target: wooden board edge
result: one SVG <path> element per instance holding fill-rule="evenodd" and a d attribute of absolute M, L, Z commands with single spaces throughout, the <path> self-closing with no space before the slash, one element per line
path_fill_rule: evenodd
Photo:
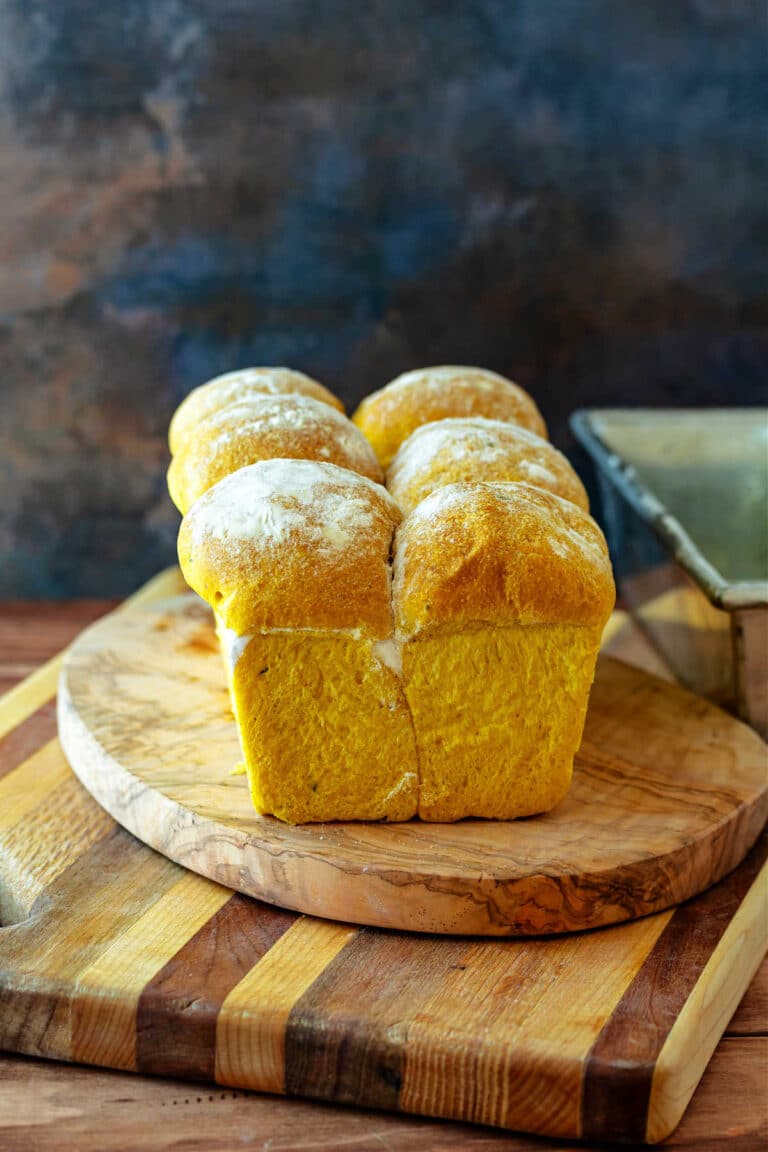
<path fill-rule="evenodd" d="M 768 836 L 761 838 L 746 860 L 730 876 L 695 898 L 674 908 L 656 943 L 640 967 L 594 1043 L 584 1065 L 581 1098 L 581 1137 L 585 1139 L 645 1143 L 648 1130 L 653 1079 L 661 1053 L 680 1015 L 696 988 L 703 972 L 768 863 Z M 721 1020 L 715 1043 L 728 1018 Z M 704 1070 L 706 1057 L 697 1075 Z"/>
<path fill-rule="evenodd" d="M 660 1051 L 653 1074 L 645 1141 L 651 1145 L 662 1141 L 677 1127 L 726 1027 L 768 950 L 768 862 L 761 870 L 711 955 Z"/>

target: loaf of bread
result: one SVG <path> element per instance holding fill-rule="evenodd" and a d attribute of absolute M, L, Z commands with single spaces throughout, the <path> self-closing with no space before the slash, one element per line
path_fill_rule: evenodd
<path fill-rule="evenodd" d="M 337 820 L 407 820 L 417 810 L 418 770 L 413 728 L 395 658 L 391 596 L 391 549 L 401 513 L 384 488 L 353 472 L 316 461 L 274 459 L 253 464 L 229 475 L 202 496 L 185 516 L 179 535 L 179 558 L 186 581 L 214 608 L 231 665 L 230 686 L 254 807 L 291 823 Z"/>
<path fill-rule="evenodd" d="M 196 388 L 186 396 L 172 417 L 169 428 L 169 445 L 172 456 L 176 454 L 199 423 L 205 418 L 237 401 L 241 401 L 255 395 L 276 395 L 295 394 L 304 395 L 325 403 L 343 413 L 345 408 L 339 398 L 317 381 L 300 372 L 285 368 L 246 368 L 219 376 Z"/>
<path fill-rule="evenodd" d="M 566 794 L 580 741 L 602 632 L 614 603 L 614 586 L 606 542 L 596 523 L 574 503 L 524 483 L 453 484 L 436 490 L 407 517 L 396 536 L 393 594 L 395 629 L 401 654 L 403 685 L 413 724 L 419 761 L 419 815 L 423 820 L 450 821 L 469 816 L 509 819 L 550 810 Z"/>
<path fill-rule="evenodd" d="M 589 510 L 588 497 L 581 481 L 565 456 L 545 440 L 528 430 L 510 423 L 478 417 L 445 419 L 422 425 L 402 444 L 387 470 L 386 483 L 390 493 L 406 514 L 436 489 L 456 482 L 497 481 L 523 481 L 552 492 L 576 504 L 585 511 Z"/>
<path fill-rule="evenodd" d="M 529 429 L 544 438 L 547 434 L 546 425 L 533 399 L 518 385 L 491 371 L 472 367 L 442 366 L 411 371 L 400 376 L 362 401 L 352 418 L 370 441 L 384 470 L 388 467 L 401 444 L 421 425 L 450 417 L 482 416 L 510 422 Z"/>
<path fill-rule="evenodd" d="M 311 396 L 261 393 L 214 406 L 179 434 L 168 483 L 185 515 L 179 535 L 179 558 L 185 578 L 214 610 L 254 806 L 291 823 L 353 819 L 451 821 L 467 817 L 507 819 L 548 811 L 566 794 L 581 736 L 602 631 L 614 604 L 614 586 L 605 539 L 588 512 L 586 492 L 566 459 L 540 436 L 545 427 L 532 400 L 510 382 L 476 369 L 442 369 L 410 374 L 376 395 L 390 398 L 354 419 L 372 436 L 380 461 L 390 460 L 386 491 L 373 449 L 337 409 Z"/>
<path fill-rule="evenodd" d="M 382 471 L 371 446 L 361 432 L 343 413 L 323 402 L 302 394 L 269 395 L 255 394 L 214 411 L 202 418 L 184 440 L 180 441 L 168 472 L 168 485 L 172 500 L 183 514 L 202 494 L 224 477 L 247 465 L 271 458 L 317 459 L 347 468 L 380 483 L 384 480 Z"/>

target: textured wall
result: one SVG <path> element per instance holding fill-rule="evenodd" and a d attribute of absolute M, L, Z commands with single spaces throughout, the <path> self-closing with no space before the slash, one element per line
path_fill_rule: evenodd
<path fill-rule="evenodd" d="M 352 402 L 403 369 L 431 362 L 478 362 L 505 372 L 533 389 L 560 445 L 568 446 L 567 413 L 580 404 L 758 402 L 768 366 L 766 260 L 768 241 L 768 39 L 764 3 L 745 0 L 580 0 L 313 0 L 0 0 L 0 596 L 127 592 L 172 557 L 176 522 L 163 488 L 168 414 L 188 390 L 217 372 L 251 363 L 285 363 L 315 374 Z"/>

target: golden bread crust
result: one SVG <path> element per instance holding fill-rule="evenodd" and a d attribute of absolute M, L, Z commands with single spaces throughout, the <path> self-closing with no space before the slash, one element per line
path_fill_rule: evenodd
<path fill-rule="evenodd" d="M 400 446 L 418 426 L 443 418 L 479 416 L 508 421 L 527 428 L 546 439 L 547 433 L 546 425 L 533 399 L 517 384 L 489 370 L 460 366 L 438 366 L 405 373 L 362 401 L 352 418 L 371 442 L 382 465 L 386 469 Z"/>
<path fill-rule="evenodd" d="M 270 629 L 348 629 L 383 640 L 392 634 L 390 555 L 394 531 L 402 515 L 385 489 L 364 477 L 335 465 L 306 460 L 273 459 L 250 465 L 226 477 L 202 496 L 185 516 L 178 535 L 179 562 L 188 584 L 213 607 L 221 623 L 239 636 Z"/>
<path fill-rule="evenodd" d="M 200 421 L 172 459 L 168 472 L 168 485 L 172 500 L 183 514 L 202 494 L 224 477 L 247 465 L 271 458 L 317 459 L 350 469 L 379 483 L 383 481 L 382 472 L 372 448 L 364 436 L 347 417 L 325 403 L 304 395 L 272 395 L 256 394 L 215 411 Z"/>
<path fill-rule="evenodd" d="M 242 369 L 219 376 L 193 390 L 181 403 L 172 417 L 169 428 L 169 448 L 174 455 L 200 422 L 214 412 L 234 402 L 254 395 L 267 394 L 299 394 L 312 397 L 344 413 L 344 406 L 340 399 L 317 381 L 300 372 L 282 367 L 274 368 L 265 367 Z"/>
<path fill-rule="evenodd" d="M 529 430 L 507 422 L 478 417 L 445 419 L 422 425 L 402 444 L 389 467 L 386 479 L 387 488 L 406 515 L 435 489 L 452 483 L 465 482 L 521 481 L 551 491 L 588 512 L 589 502 L 583 484 L 565 456 L 548 442 Z"/>
<path fill-rule="evenodd" d="M 214 609 L 255 808 L 290 821 L 345 819 L 452 820 L 473 816 L 509 819 L 550 809 L 567 791 L 581 735 L 600 637 L 616 597 L 607 546 L 588 510 L 586 492 L 564 456 L 545 441 L 545 425 L 532 399 L 512 382 L 482 369 L 446 367 L 408 373 L 362 403 L 351 424 L 335 397 L 309 394 L 289 370 L 264 369 L 222 377 L 192 394 L 174 417 L 169 488 L 185 514 L 178 537 L 179 563 L 188 582 Z M 376 456 L 389 467 L 387 492 Z"/>
<path fill-rule="evenodd" d="M 461 483 L 437 489 L 408 516 L 397 533 L 394 562 L 393 598 L 396 632 L 405 639 L 424 633 L 457 629 L 471 623 L 508 624 L 575 624 L 602 629 L 615 603 L 615 590 L 606 541 L 595 521 L 577 506 L 549 492 L 521 483 Z"/>

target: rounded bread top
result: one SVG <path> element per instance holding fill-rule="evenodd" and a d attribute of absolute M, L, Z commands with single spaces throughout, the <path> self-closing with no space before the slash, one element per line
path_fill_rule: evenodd
<path fill-rule="evenodd" d="M 362 401 L 352 418 L 370 440 L 382 465 L 386 469 L 400 446 L 418 426 L 446 418 L 480 416 L 507 421 L 527 428 L 545 438 L 547 434 L 546 425 L 533 399 L 517 384 L 489 370 L 474 367 L 440 366 L 412 371 L 400 376 Z"/>
<path fill-rule="evenodd" d="M 324 403 L 302 395 L 262 395 L 248 397 L 213 413 L 201 421 L 173 458 L 168 471 L 168 487 L 174 503 L 183 514 L 207 490 L 226 476 L 247 465 L 270 458 L 315 459 L 345 467 L 379 483 L 383 482 L 383 474 L 369 442 L 346 416 Z"/>
<path fill-rule="evenodd" d="M 187 583 L 213 607 L 223 624 L 240 636 L 269 629 L 350 630 L 385 640 L 392 632 L 390 555 L 393 535 L 402 514 L 384 488 L 355 473 L 331 464 L 305 460 L 272 459 L 255 463 L 229 475 L 198 500 L 183 519 L 177 541 L 180 564 Z"/>
<path fill-rule="evenodd" d="M 546 491 L 524 483 L 480 483 L 459 483 L 436 490 L 412 511 L 397 533 L 394 563 L 393 601 L 396 631 L 403 638 L 434 631 L 447 631 L 474 623 L 508 624 L 568 624 L 590 626 L 601 631 L 613 607 L 615 592 L 607 544 L 595 520 L 574 504 Z"/>
<path fill-rule="evenodd" d="M 565 456 L 548 442 L 529 430 L 507 422 L 478 417 L 450 418 L 422 425 L 401 445 L 387 472 L 387 488 L 406 514 L 436 489 L 456 482 L 501 481 L 521 481 L 553 492 L 588 512 L 589 502 L 583 484 Z"/>
<path fill-rule="evenodd" d="M 291 369 L 279 367 L 262 367 L 241 369 L 217 377 L 198 387 L 188 394 L 174 413 L 169 426 L 169 445 L 171 453 L 175 454 L 200 422 L 214 412 L 236 401 L 255 395 L 276 395 L 297 394 L 309 396 L 344 413 L 344 405 L 336 396 L 321 384 L 307 375 Z"/>

